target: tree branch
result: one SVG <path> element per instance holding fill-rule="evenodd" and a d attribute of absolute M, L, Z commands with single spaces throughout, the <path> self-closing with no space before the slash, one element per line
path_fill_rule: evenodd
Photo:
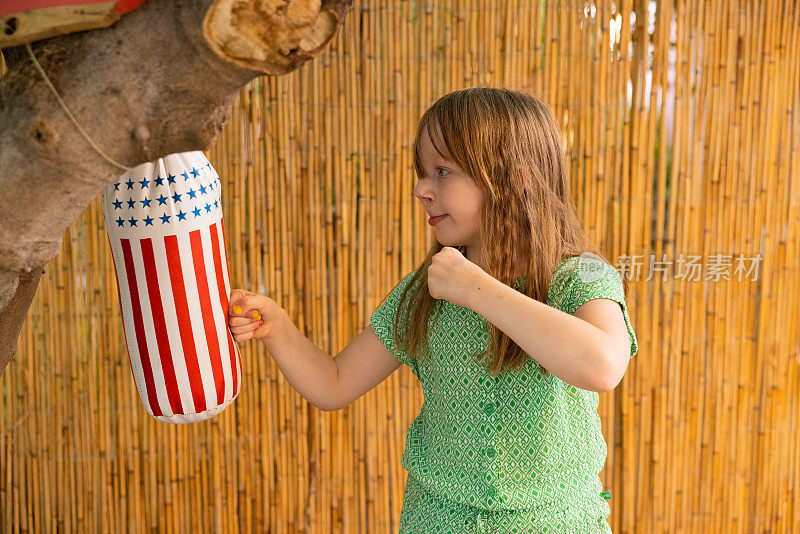
<path fill-rule="evenodd" d="M 228 118 L 233 100 L 244 85 L 260 74 L 282 74 L 295 69 L 321 50 L 335 36 L 350 6 L 350 0 L 267 2 L 257 0 L 149 0 L 108 28 L 65 35 L 33 44 L 33 52 L 64 101 L 89 136 L 111 159 L 132 167 L 175 152 L 210 149 Z M 0 285 L 0 374 L 11 357 L 43 266 L 59 252 L 63 233 L 76 216 L 122 171 L 98 155 L 69 120 L 22 46 L 4 50 L 8 71 L 0 80 L 0 169 Z"/>

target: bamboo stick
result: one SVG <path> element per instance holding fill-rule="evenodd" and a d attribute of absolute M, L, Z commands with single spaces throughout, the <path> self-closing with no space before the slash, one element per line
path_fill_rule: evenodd
<path fill-rule="evenodd" d="M 333 356 L 366 326 L 377 304 L 401 278 L 415 268 L 435 239 L 413 194 L 412 139 L 421 112 L 446 91 L 482 84 L 521 87 L 543 97 L 553 108 L 567 144 L 573 192 L 588 232 L 614 258 L 628 256 L 672 260 L 673 278 L 645 280 L 647 265 L 630 279 L 626 299 L 641 348 L 613 395 L 601 395 L 599 408 L 609 454 L 600 480 L 612 493 L 612 531 L 792 531 L 800 504 L 794 481 L 800 478 L 798 423 L 798 271 L 800 182 L 793 178 L 800 163 L 798 96 L 800 49 L 800 4 L 792 0 L 735 4 L 659 3 L 651 14 L 644 0 L 540 3 L 464 0 L 448 3 L 426 2 L 355 3 L 340 34 L 320 55 L 290 76 L 257 78 L 236 97 L 230 120 L 208 155 L 222 179 L 224 217 L 231 283 L 273 297 L 312 341 Z M 65 234 L 60 256 L 49 264 L 20 337 L 19 350 L 0 379 L 0 528 L 4 531 L 162 531 L 380 532 L 397 530 L 406 476 L 401 463 L 407 429 L 423 402 L 419 383 L 405 366 L 346 410 L 324 414 L 294 392 L 259 343 L 242 343 L 241 393 L 235 404 L 209 422 L 176 428 L 153 421 L 144 411 L 133 382 L 120 320 L 113 266 L 96 198 Z M 680 254 L 762 256 L 758 280 L 694 280 L 674 278 Z"/>

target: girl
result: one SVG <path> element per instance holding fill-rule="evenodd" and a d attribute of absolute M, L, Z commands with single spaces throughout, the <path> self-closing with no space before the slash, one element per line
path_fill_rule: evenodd
<path fill-rule="evenodd" d="M 264 343 L 290 384 L 308 401 L 323 410 L 341 410 L 381 382 L 405 363 L 419 380 L 426 400 L 408 432 L 402 462 L 408 473 L 400 520 L 400 533 L 525 532 L 611 532 L 606 519 L 610 512 L 598 475 L 604 465 L 607 451 L 597 411 L 598 395 L 617 386 L 638 346 L 625 305 L 622 278 L 588 240 L 575 212 L 559 129 L 548 106 L 533 96 L 505 89 L 471 88 L 444 95 L 422 116 L 414 143 L 415 195 L 429 215 L 437 241 L 419 267 L 400 281 L 371 316 L 369 326 L 333 358 L 312 344 L 292 323 L 287 314 L 273 299 L 241 290 L 232 293 L 229 324 L 237 342 L 255 337 Z"/>

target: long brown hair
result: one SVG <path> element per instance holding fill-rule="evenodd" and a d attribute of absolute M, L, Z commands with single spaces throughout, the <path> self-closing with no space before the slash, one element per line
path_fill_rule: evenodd
<path fill-rule="evenodd" d="M 419 150 L 421 134 L 426 128 L 436 151 L 466 172 L 485 193 L 481 216 L 481 238 L 487 274 L 514 288 L 515 272 L 521 267 L 527 275 L 521 282 L 521 293 L 546 304 L 548 288 L 554 269 L 565 259 L 589 251 L 606 260 L 598 248 L 590 242 L 578 217 L 572 196 L 563 142 L 557 123 L 549 106 L 532 95 L 501 88 L 473 87 L 443 95 L 421 117 L 413 145 L 414 168 L 418 177 L 424 176 Z M 402 310 L 406 299 L 404 323 L 414 326 L 399 334 L 400 312 L 395 317 L 394 329 L 397 345 L 418 361 L 428 350 L 428 329 L 434 325 L 442 306 L 428 291 L 427 274 L 434 255 L 444 246 L 436 241 L 403 291 L 398 309 Z M 495 378 L 503 368 L 519 369 L 528 357 L 519 346 L 497 327 L 489 323 L 491 338 L 486 350 L 474 357 L 485 360 L 492 354 L 489 373 Z M 466 256 L 466 246 L 455 247 Z M 433 324 L 428 325 L 434 311 Z M 542 366 L 542 375 L 549 374 Z"/>

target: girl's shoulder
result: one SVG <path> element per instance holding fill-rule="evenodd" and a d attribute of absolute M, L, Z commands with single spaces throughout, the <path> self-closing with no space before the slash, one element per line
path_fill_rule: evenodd
<path fill-rule="evenodd" d="M 596 292 L 600 290 L 614 292 L 622 287 L 622 281 L 618 271 L 610 264 L 594 255 L 578 255 L 565 258 L 558 264 L 552 275 L 548 291 L 548 301 L 558 298 L 565 293 L 577 293 Z"/>
<path fill-rule="evenodd" d="M 562 259 L 556 266 L 551 275 L 549 290 L 551 290 L 555 287 L 559 287 L 569 280 L 571 276 L 577 268 L 580 256 L 569 256 Z"/>
<path fill-rule="evenodd" d="M 411 282 L 417 273 L 417 268 L 406 275 L 400 280 L 395 287 L 395 291 L 401 291 L 405 289 Z"/>
<path fill-rule="evenodd" d="M 377 310 L 383 313 L 395 313 L 401 299 L 401 297 L 406 288 L 414 277 L 414 276 L 418 269 L 415 269 L 401 279 L 386 295 Z"/>
<path fill-rule="evenodd" d="M 561 282 L 572 280 L 587 282 L 592 282 L 598 279 L 604 279 L 615 274 L 619 275 L 618 271 L 610 264 L 599 257 L 589 253 L 583 253 L 585 254 L 569 256 L 561 260 L 557 265 L 551 277 L 551 283 Z"/>

